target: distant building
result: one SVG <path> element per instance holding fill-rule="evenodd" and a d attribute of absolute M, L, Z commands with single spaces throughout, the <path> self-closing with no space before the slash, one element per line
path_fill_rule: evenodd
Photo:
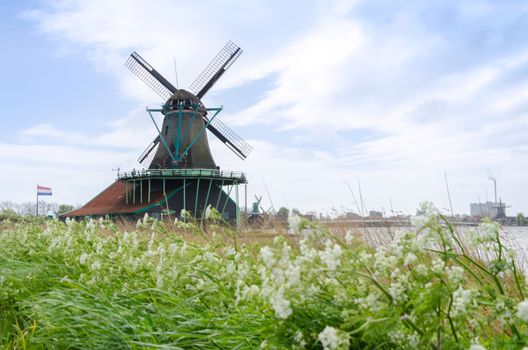
<path fill-rule="evenodd" d="M 372 210 L 370 211 L 369 212 L 369 217 L 374 218 L 382 218 L 383 216 L 382 212 Z"/>
<path fill-rule="evenodd" d="M 361 219 L 361 216 L 353 212 L 346 212 L 345 215 L 346 219 L 350 220 Z"/>
<path fill-rule="evenodd" d="M 505 203 L 499 202 L 490 202 L 488 201 L 484 203 L 470 203 L 470 212 L 471 216 L 497 218 L 505 217 L 506 215 L 505 211 L 506 207 Z"/>

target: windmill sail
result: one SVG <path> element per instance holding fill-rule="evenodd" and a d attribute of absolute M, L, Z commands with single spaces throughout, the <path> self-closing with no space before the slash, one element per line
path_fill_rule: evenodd
<path fill-rule="evenodd" d="M 197 97 L 201 99 L 223 74 L 235 61 L 241 54 L 242 50 L 230 40 L 215 57 L 198 77 L 190 86 L 190 91 L 194 93 Z"/>
<path fill-rule="evenodd" d="M 217 118 L 214 118 L 211 123 L 209 123 L 207 128 L 211 132 L 219 139 L 238 156 L 242 159 L 245 159 L 252 151 L 253 147 L 244 140 Z M 208 122 L 208 118 L 204 116 L 205 121 Z"/>
<path fill-rule="evenodd" d="M 143 59 L 140 55 L 133 51 L 128 60 L 126 61 L 125 66 L 130 70 L 155 92 L 161 97 L 165 100 L 167 100 L 175 93 L 177 89 L 167 80 Z"/>
<path fill-rule="evenodd" d="M 160 142 L 160 136 L 157 136 L 147 147 L 143 152 L 138 158 L 138 162 L 146 168 L 148 168 L 150 165 L 154 156 L 155 155 Z"/>

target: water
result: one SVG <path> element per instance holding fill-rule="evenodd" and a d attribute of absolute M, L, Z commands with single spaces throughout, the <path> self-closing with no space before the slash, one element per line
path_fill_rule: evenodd
<path fill-rule="evenodd" d="M 503 226 L 502 230 L 506 238 L 510 240 L 513 244 L 513 245 L 521 256 L 528 256 L 528 226 Z"/>
<path fill-rule="evenodd" d="M 506 245 L 512 247 L 516 250 L 524 265 L 528 268 L 528 226 L 502 226 L 502 239 Z M 352 229 L 352 231 L 364 236 L 368 239 L 373 246 L 378 246 L 387 244 L 392 238 L 396 230 L 415 230 L 411 227 L 398 227 L 394 228 L 386 227 L 357 227 Z M 331 227 L 330 229 L 333 233 L 344 236 L 345 233 L 348 228 L 344 226 L 337 227 Z M 457 229 L 460 233 L 470 229 L 475 229 L 475 227 L 463 226 L 458 226 Z"/>

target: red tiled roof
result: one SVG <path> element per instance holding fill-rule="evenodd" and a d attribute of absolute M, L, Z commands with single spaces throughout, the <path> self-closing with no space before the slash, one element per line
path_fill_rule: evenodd
<path fill-rule="evenodd" d="M 125 193 L 125 182 L 117 180 L 81 208 L 67 213 L 62 216 L 66 217 L 99 215 L 132 213 L 151 204 L 158 202 L 163 199 L 163 194 L 160 192 L 151 192 L 151 202 L 136 203 L 132 205 L 130 197 L 129 199 L 129 204 L 126 204 Z"/>

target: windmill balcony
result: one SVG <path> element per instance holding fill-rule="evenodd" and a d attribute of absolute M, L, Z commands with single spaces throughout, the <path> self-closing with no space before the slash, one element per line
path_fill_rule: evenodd
<path fill-rule="evenodd" d="M 127 172 L 118 173 L 118 180 L 134 180 L 160 178 L 204 178 L 224 180 L 228 183 L 242 184 L 247 183 L 246 175 L 242 172 L 230 171 L 224 171 L 216 169 L 194 169 L 150 169 L 134 170 Z"/>

